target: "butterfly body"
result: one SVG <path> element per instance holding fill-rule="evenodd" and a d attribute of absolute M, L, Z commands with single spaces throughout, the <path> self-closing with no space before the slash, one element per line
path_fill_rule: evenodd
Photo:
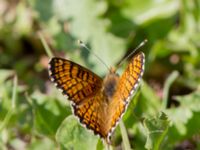
<path fill-rule="evenodd" d="M 62 90 L 63 94 L 68 96 L 68 99 L 72 102 L 72 106 L 74 114 L 78 117 L 80 122 L 89 129 L 93 131 L 102 138 L 108 143 L 110 143 L 110 138 L 112 133 L 119 121 L 123 115 L 129 103 L 130 99 L 133 95 L 137 88 L 144 71 L 144 54 L 141 52 L 134 56 L 122 75 L 120 76 L 116 73 L 115 69 L 111 68 L 109 73 L 103 79 L 89 70 L 75 63 L 65 59 L 55 57 L 50 60 L 49 65 L 49 72 L 51 79 L 56 85 L 60 89 Z"/>
<path fill-rule="evenodd" d="M 117 85 L 119 80 L 119 75 L 114 72 L 110 71 L 110 73 L 104 78 L 102 86 L 102 91 L 106 98 L 107 98 L 108 102 L 112 100 L 112 97 L 116 90 Z"/>

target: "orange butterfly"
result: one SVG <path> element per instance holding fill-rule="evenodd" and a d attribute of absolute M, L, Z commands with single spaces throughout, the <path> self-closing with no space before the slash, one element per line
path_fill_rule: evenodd
<path fill-rule="evenodd" d="M 109 72 L 104 79 L 87 69 L 75 63 L 65 59 L 55 57 L 50 60 L 49 65 L 49 72 L 51 79 L 56 85 L 60 89 L 61 89 L 63 94 L 68 96 L 69 100 L 72 102 L 72 106 L 74 113 L 79 119 L 79 121 L 89 129 L 93 130 L 95 134 L 99 135 L 108 143 L 110 143 L 110 138 L 113 131 L 122 117 L 129 103 L 130 99 L 133 95 L 137 88 L 142 77 L 144 70 L 144 66 L 145 58 L 144 53 L 140 52 L 132 58 L 132 59 L 124 72 L 121 77 L 117 74 L 115 69 L 111 68 Z"/>

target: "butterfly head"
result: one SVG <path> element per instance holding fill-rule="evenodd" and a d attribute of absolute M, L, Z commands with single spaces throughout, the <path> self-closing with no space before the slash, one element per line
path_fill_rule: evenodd
<path fill-rule="evenodd" d="M 114 67 L 110 67 L 109 72 L 109 74 L 116 74 L 116 68 Z"/>

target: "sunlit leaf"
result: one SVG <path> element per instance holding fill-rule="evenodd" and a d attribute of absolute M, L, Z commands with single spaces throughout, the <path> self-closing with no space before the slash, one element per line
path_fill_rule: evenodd
<path fill-rule="evenodd" d="M 69 116 L 63 121 L 58 130 L 56 134 L 56 139 L 62 149 L 66 149 L 83 150 L 92 150 L 96 149 L 97 144 L 98 140 L 98 137 L 94 135 L 86 129 L 81 126 L 80 125 L 77 119 L 73 116 Z"/>
<path fill-rule="evenodd" d="M 175 14 L 178 10 L 179 2 L 174 0 L 164 0 L 160 1 L 154 0 L 148 0 L 142 1 L 142 2 L 138 0 L 132 1 L 133 0 L 129 0 L 123 5 L 125 6 L 122 10 L 123 14 L 127 17 L 134 21 L 138 24 L 144 23 L 148 21 L 150 21 L 157 18 L 168 17 Z"/>

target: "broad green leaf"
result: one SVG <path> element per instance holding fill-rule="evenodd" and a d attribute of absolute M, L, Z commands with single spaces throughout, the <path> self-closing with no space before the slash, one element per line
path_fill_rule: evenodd
<path fill-rule="evenodd" d="M 59 6 L 60 10 L 55 7 L 55 13 L 59 16 L 57 17 L 64 18 L 70 20 L 69 22 L 70 30 L 71 28 L 70 33 L 72 36 L 82 40 L 85 42 L 89 42 L 91 46 L 91 50 L 101 58 L 102 58 L 105 63 L 109 66 L 113 66 L 114 65 L 118 62 L 125 52 L 125 41 L 121 38 L 115 36 L 110 33 L 107 32 L 108 23 L 106 22 L 109 21 L 105 19 L 101 19 L 97 16 L 99 16 L 106 12 L 107 6 L 107 5 L 104 1 L 82 0 L 84 1 L 74 0 L 73 1 L 67 0 L 57 1 L 55 0 L 55 6 Z M 101 74 L 105 74 L 105 72 L 108 72 L 105 67 L 94 55 L 90 55 L 89 60 L 89 64 L 93 65 L 94 71 Z"/>
<path fill-rule="evenodd" d="M 52 5 L 52 9 L 56 17 L 52 17 L 52 20 L 48 17 L 41 17 L 44 18 L 48 18 L 49 24 L 51 22 L 49 20 L 66 21 L 69 28 L 69 35 L 64 38 L 67 42 L 72 36 L 73 40 L 79 39 L 86 43 L 87 43 L 91 46 L 91 50 L 101 58 L 109 67 L 115 65 L 121 59 L 125 52 L 126 46 L 125 40 L 107 32 L 109 24 L 109 20 L 104 18 L 105 19 L 98 17 L 106 13 L 107 5 L 106 1 L 102 1 L 84 0 L 81 1 L 77 0 L 54 0 L 47 5 Z M 88 62 L 90 66 L 92 66 L 94 71 L 99 74 L 103 75 L 109 71 L 103 65 L 95 56 L 91 54 L 88 58 Z M 35 9 L 39 11 L 41 16 L 51 16 L 51 10 L 47 10 L 47 12 L 43 11 L 46 7 L 43 2 L 36 0 L 32 4 Z M 54 37 L 56 37 L 57 43 L 63 42 L 66 44 L 61 37 L 65 36 L 61 35 L 62 32 L 59 28 L 56 35 L 54 31 Z M 60 46 L 65 49 L 70 46 Z M 51 24 L 47 27 L 52 27 Z M 74 54 L 69 53 L 70 56 Z M 42 6 L 44 8 L 42 11 Z M 60 43 L 56 45 L 61 45 Z M 53 30 L 55 29 L 50 29 Z M 70 42 L 73 43 L 75 42 Z"/>
<path fill-rule="evenodd" d="M 82 150 L 92 150 L 96 149 L 97 143 L 99 138 L 89 131 L 80 125 L 77 119 L 73 116 L 69 116 L 63 121 L 58 130 L 56 134 L 56 139 L 57 141 L 60 145 L 61 149 L 65 149 Z"/>
<path fill-rule="evenodd" d="M 124 15 L 125 16 L 134 22 L 138 23 L 136 24 L 141 24 L 152 20 L 158 18 L 159 18 L 169 17 L 175 14 L 178 10 L 179 5 L 179 1 L 173 0 L 163 0 L 159 1 L 155 0 L 146 0 L 142 1 L 138 0 L 131 1 L 133 0 L 129 0 L 125 2 L 124 7 L 122 10 L 122 12 Z"/>
<path fill-rule="evenodd" d="M 86 41 L 90 40 L 90 36 L 96 32 L 100 29 L 104 28 L 105 24 L 106 23 L 102 20 L 98 19 L 98 15 L 99 16 L 106 12 L 107 6 L 105 2 L 106 1 L 81 0 L 83 1 L 76 0 L 70 1 L 72 0 L 54 0 L 53 3 L 53 8 L 54 12 L 59 19 L 64 20 L 70 20 L 70 32 L 75 36 L 80 38 L 81 40 Z M 39 0 L 38 3 L 40 2 Z"/>
<path fill-rule="evenodd" d="M 119 62 L 125 52 L 125 43 L 122 39 L 115 36 L 109 33 L 104 33 L 106 32 L 102 30 L 101 32 L 100 30 L 96 32 L 96 36 L 95 34 L 94 37 L 91 41 L 91 45 L 93 50 L 98 56 L 102 58 L 105 63 L 106 63 L 108 67 L 114 66 L 117 62 Z M 90 59 L 92 63 L 96 64 L 98 64 L 94 66 L 95 71 L 100 74 L 104 74 L 109 72 L 108 71 L 105 67 L 100 61 L 100 64 L 98 59 L 92 55 L 89 56 L 91 56 Z"/>

